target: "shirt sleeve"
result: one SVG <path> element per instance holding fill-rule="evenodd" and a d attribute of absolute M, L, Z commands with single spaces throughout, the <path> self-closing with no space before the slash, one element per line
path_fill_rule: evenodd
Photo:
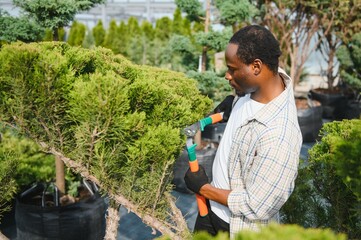
<path fill-rule="evenodd" d="M 250 220 L 266 220 L 272 218 L 281 208 L 290 196 L 294 188 L 294 183 L 297 175 L 299 160 L 299 148 L 294 136 L 288 136 L 278 131 L 273 131 L 273 133 L 266 134 L 259 142 L 257 149 L 257 154 L 253 160 L 253 164 L 249 167 L 247 176 L 244 180 L 244 185 L 231 191 L 228 198 L 228 205 L 233 215 L 238 216 L 243 216 Z"/>

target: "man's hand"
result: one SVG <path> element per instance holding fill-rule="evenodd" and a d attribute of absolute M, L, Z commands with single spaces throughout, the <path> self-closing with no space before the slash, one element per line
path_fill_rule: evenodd
<path fill-rule="evenodd" d="M 214 113 L 224 112 L 223 117 L 222 123 L 223 122 L 227 122 L 230 115 L 232 109 L 232 105 L 234 98 L 234 96 L 233 95 L 229 95 L 214 109 Z"/>
<path fill-rule="evenodd" d="M 191 172 L 191 170 L 189 168 L 185 175 L 184 180 L 188 188 L 189 189 L 195 193 L 198 193 L 199 195 L 199 192 L 202 186 L 208 183 L 209 183 L 208 177 L 204 169 L 200 164 L 199 166 L 199 170 L 196 172 Z"/>

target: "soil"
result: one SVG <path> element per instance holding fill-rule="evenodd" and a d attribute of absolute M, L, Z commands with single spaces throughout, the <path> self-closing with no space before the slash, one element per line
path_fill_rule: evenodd
<path fill-rule="evenodd" d="M 306 98 L 296 98 L 295 101 L 297 110 L 298 109 L 307 109 L 309 108 L 308 101 Z M 312 101 L 314 106 L 319 106 L 322 104 L 319 101 L 313 100 Z"/>
<path fill-rule="evenodd" d="M 313 91 L 326 94 L 341 94 L 342 92 L 343 91 L 339 88 L 337 87 L 335 88 L 331 90 L 332 89 L 323 88 L 319 88 L 313 89 Z"/>

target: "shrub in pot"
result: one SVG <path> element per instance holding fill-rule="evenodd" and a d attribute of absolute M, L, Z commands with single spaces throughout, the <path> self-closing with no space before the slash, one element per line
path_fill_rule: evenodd
<path fill-rule="evenodd" d="M 3 233 L 10 238 L 15 237 L 19 239 L 42 239 L 46 238 L 83 239 L 98 239 L 104 237 L 106 204 L 103 197 L 99 195 L 89 196 L 85 194 L 86 190 L 76 191 L 76 185 L 80 189 L 79 177 L 69 172 L 66 175 L 68 190 L 66 195 L 61 196 L 58 191 L 55 195 L 50 189 L 40 188 L 42 182 L 50 182 L 55 178 L 54 160 L 54 156 L 43 152 L 37 144 L 28 138 L 21 135 L 8 127 L 2 127 L 0 131 L 2 134 L 2 140 L 0 143 L 0 159 L 6 159 L 0 170 L 5 171 L 8 165 L 12 164 L 11 176 L 3 186 L 7 186 L 7 194 L 1 195 L 7 200 L 2 206 L 11 207 L 13 211 L 6 214 L 6 222 L 14 222 L 15 228 L 5 227 Z M 12 201 L 14 196 L 17 201 Z M 11 194 L 11 199 L 7 196 Z M 41 204 L 44 199 L 44 205 Z M 82 222 L 88 224 L 79 224 Z"/>
<path fill-rule="evenodd" d="M 28 44 L 18 43 L 3 46 L 0 52 L 0 107 L 1 119 L 17 127 L 21 132 L 25 133 L 41 145 L 43 149 L 58 156 L 74 170 L 93 180 L 117 202 L 129 209 L 142 218 L 144 222 L 159 230 L 172 236 L 180 234 L 189 234 L 188 229 L 176 226 L 172 228 L 172 224 L 180 224 L 182 218 L 172 222 L 171 217 L 176 217 L 178 213 L 172 210 L 173 200 L 168 196 L 172 189 L 171 180 L 173 165 L 185 143 L 185 137 L 180 130 L 204 117 L 211 109 L 212 101 L 200 93 L 194 80 L 187 78 L 184 74 L 147 66 L 140 66 L 133 64 L 120 55 L 115 55 L 109 50 L 98 48 L 90 50 L 70 46 L 65 43 L 44 42 Z"/>
<path fill-rule="evenodd" d="M 322 118 L 322 107 L 319 101 L 304 97 L 295 97 L 295 101 L 297 109 L 298 122 L 300 126 L 300 129 L 302 133 L 303 142 L 314 142 L 318 137 L 318 135 L 323 123 Z"/>
<path fill-rule="evenodd" d="M 341 109 L 347 106 L 348 101 L 350 97 L 350 96 L 347 91 L 343 90 L 340 90 L 342 89 L 338 87 L 331 90 L 331 89 L 318 88 L 312 89 L 308 92 L 311 98 L 320 102 L 322 106 L 322 117 L 328 119 L 339 119 L 339 109 Z"/>
<path fill-rule="evenodd" d="M 343 81 L 349 85 L 354 92 L 355 98 L 350 100 L 346 109 L 339 109 L 343 114 L 341 117 L 346 119 L 359 118 L 361 114 L 361 59 L 361 33 L 357 33 L 351 38 L 349 42 L 346 42 L 339 47 L 336 53 L 338 59 L 340 63 L 340 77 Z"/>

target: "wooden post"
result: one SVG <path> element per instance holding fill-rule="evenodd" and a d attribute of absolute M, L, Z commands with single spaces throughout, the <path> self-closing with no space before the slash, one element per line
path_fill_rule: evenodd
<path fill-rule="evenodd" d="M 210 18 L 210 0 L 207 0 L 206 3 L 206 12 L 205 25 L 204 32 L 207 34 L 209 32 Z M 205 45 L 202 50 L 201 70 L 201 72 L 205 72 L 206 70 L 207 53 L 208 49 Z"/>
<path fill-rule="evenodd" d="M 55 160 L 56 176 L 56 185 L 58 188 L 60 196 L 64 194 L 65 194 L 65 170 L 64 163 L 59 156 L 55 156 Z"/>

